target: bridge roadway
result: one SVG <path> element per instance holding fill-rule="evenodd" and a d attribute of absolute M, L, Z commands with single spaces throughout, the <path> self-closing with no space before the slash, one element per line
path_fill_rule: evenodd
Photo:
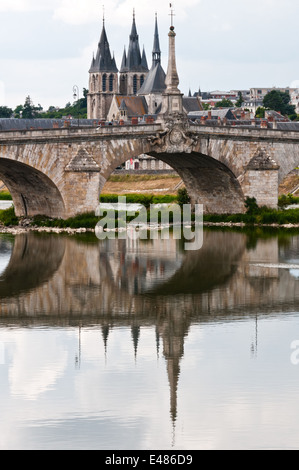
<path fill-rule="evenodd" d="M 213 126 L 196 125 L 180 120 L 170 123 L 166 121 L 154 124 L 131 126 L 111 126 L 100 128 L 71 128 L 40 130 L 0 132 L 0 178 L 6 184 L 12 195 L 18 216 L 32 216 L 38 214 L 64 218 L 96 209 L 100 194 L 107 180 L 116 167 L 132 157 L 145 153 L 162 160 L 175 169 L 181 176 L 187 188 L 193 203 L 203 203 L 205 212 L 223 213 L 244 212 L 244 200 L 247 196 L 255 197 L 260 205 L 277 207 L 278 187 L 283 178 L 299 164 L 299 132 L 247 127 Z"/>

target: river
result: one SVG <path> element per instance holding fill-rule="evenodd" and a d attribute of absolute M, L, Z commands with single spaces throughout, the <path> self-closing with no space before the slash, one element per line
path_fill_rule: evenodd
<path fill-rule="evenodd" d="M 199 251 L 184 251 L 183 240 L 98 240 L 93 234 L 67 235 L 27 233 L 14 236 L 6 234 L 0 236 L 0 449 L 186 450 L 215 449 L 299 449 L 299 232 L 292 231 L 204 229 L 204 245 Z"/>

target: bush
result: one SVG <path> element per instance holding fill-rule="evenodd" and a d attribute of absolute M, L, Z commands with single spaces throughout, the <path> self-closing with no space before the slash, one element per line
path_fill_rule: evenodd
<path fill-rule="evenodd" d="M 278 206 L 283 208 L 283 207 L 294 204 L 298 204 L 299 202 L 299 197 L 292 196 L 294 195 L 290 193 L 289 194 L 280 196 L 278 202 Z"/>
<path fill-rule="evenodd" d="M 7 191 L 1 191 L 0 194 L 0 200 L 12 200 L 12 198 L 11 194 Z"/>
<path fill-rule="evenodd" d="M 0 211 L 0 222 L 5 226 L 13 226 L 18 225 L 19 221 L 15 213 L 14 207 L 8 208 L 10 209 Z"/>
<path fill-rule="evenodd" d="M 184 204 L 190 204 L 191 200 L 189 196 L 186 188 L 182 188 L 178 190 L 177 201 L 180 206 L 183 207 Z"/>
<path fill-rule="evenodd" d="M 259 209 L 256 199 L 253 197 L 254 198 L 247 197 L 245 201 L 245 206 L 247 210 L 246 213 L 249 214 L 253 214 L 257 213 Z"/>
<path fill-rule="evenodd" d="M 125 194 L 121 196 L 126 198 L 126 202 L 129 204 L 140 204 L 144 206 L 149 209 L 151 204 L 166 204 L 173 203 L 177 202 L 177 197 L 169 195 L 163 195 L 159 196 L 139 194 Z M 100 195 L 100 202 L 105 203 L 114 203 L 114 204 L 118 203 L 118 199 L 121 195 L 110 194 Z"/>

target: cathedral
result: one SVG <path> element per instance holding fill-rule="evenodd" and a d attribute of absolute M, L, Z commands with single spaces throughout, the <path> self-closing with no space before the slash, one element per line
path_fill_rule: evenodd
<path fill-rule="evenodd" d="M 166 89 L 166 75 L 161 64 L 161 53 L 158 27 L 157 14 L 155 20 L 154 37 L 151 68 L 149 70 L 145 49 L 141 53 L 136 23 L 135 13 L 134 11 L 131 33 L 129 37 L 129 43 L 128 50 L 124 50 L 120 69 L 118 69 L 115 58 L 111 53 L 105 27 L 105 22 L 103 18 L 103 27 L 96 55 L 93 58 L 89 72 L 88 118 L 104 121 L 129 121 L 133 118 L 142 119 L 146 116 L 157 116 L 162 109 L 163 94 Z M 200 99 L 184 97 L 184 107 L 187 114 L 192 105 L 192 111 L 202 110 Z"/>

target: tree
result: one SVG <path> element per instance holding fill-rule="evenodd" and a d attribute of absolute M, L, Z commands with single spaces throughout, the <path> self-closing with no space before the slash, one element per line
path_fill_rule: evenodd
<path fill-rule="evenodd" d="M 243 98 L 241 91 L 239 91 L 238 94 L 238 101 L 236 103 L 236 107 L 241 108 L 242 105 L 244 101 Z"/>
<path fill-rule="evenodd" d="M 13 110 L 5 106 L 0 106 L 0 118 L 11 118 L 13 114 Z"/>
<path fill-rule="evenodd" d="M 229 100 L 224 98 L 222 101 L 218 102 L 215 106 L 217 108 L 233 108 L 234 106 L 234 104 Z"/>
<path fill-rule="evenodd" d="M 23 111 L 24 109 L 23 105 L 19 105 L 15 108 L 14 112 L 14 116 L 17 118 L 21 118 L 22 116 Z"/>
<path fill-rule="evenodd" d="M 25 119 L 34 119 L 38 116 L 38 112 L 40 109 L 40 105 L 39 107 L 35 107 L 30 97 L 31 96 L 27 96 L 23 109 L 22 117 Z"/>
<path fill-rule="evenodd" d="M 273 111 L 279 112 L 283 115 L 291 115 L 295 114 L 295 106 L 290 104 L 291 99 L 289 93 L 290 92 L 282 92 L 278 90 L 273 90 L 267 94 L 264 99 L 263 102 L 264 107 L 270 110 L 275 110 Z"/>
<path fill-rule="evenodd" d="M 258 107 L 256 111 L 256 113 L 255 117 L 259 119 L 261 119 L 265 118 L 265 108 L 261 107 Z"/>

